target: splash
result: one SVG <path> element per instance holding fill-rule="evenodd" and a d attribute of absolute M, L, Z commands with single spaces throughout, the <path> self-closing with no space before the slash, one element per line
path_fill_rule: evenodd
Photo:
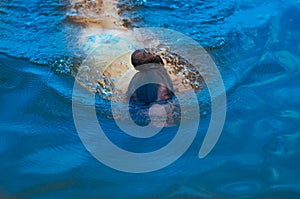
<path fill-rule="evenodd" d="M 147 46 L 153 46 L 148 50 L 155 54 L 160 55 L 165 62 L 165 66 L 175 86 L 176 91 L 183 92 L 189 89 L 190 85 L 195 89 L 202 89 L 204 86 L 201 75 L 188 61 L 176 54 L 171 52 L 167 45 L 162 48 L 163 43 L 156 38 L 149 32 L 149 36 L 144 33 L 142 38 L 138 28 L 126 28 L 127 25 L 123 23 L 124 21 L 120 14 L 125 8 L 129 9 L 128 5 L 132 5 L 132 3 L 123 1 L 93 0 L 71 0 L 68 8 L 67 17 L 75 23 L 84 24 L 84 28 L 79 36 L 78 45 L 82 47 L 84 53 L 89 58 L 84 60 L 78 71 L 80 75 L 76 76 L 77 81 L 84 87 L 93 93 L 97 92 L 103 99 L 111 99 L 114 89 L 114 83 L 125 73 L 130 69 L 134 75 L 136 73 L 130 63 L 130 55 L 135 49 L 142 48 L 147 42 Z M 133 5 L 142 5 L 144 2 L 137 2 Z"/>

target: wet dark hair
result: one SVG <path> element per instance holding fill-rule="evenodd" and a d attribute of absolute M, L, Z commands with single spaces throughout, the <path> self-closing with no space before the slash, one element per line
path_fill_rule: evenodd
<path fill-rule="evenodd" d="M 140 65 L 152 63 L 162 64 L 163 66 L 163 61 L 161 57 L 158 55 L 152 54 L 148 52 L 147 53 L 144 49 L 140 49 L 133 52 L 133 54 L 131 56 L 131 61 L 133 66 L 136 67 Z"/>

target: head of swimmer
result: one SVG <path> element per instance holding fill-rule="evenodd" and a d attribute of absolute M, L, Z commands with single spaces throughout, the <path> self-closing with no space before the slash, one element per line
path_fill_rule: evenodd
<path fill-rule="evenodd" d="M 135 95 L 136 100 L 142 104 L 147 104 L 155 102 L 165 102 L 170 99 L 172 98 L 173 94 L 166 86 L 157 84 L 149 84 L 142 86 L 136 90 Z M 139 70 L 138 67 L 139 66 L 147 64 L 159 64 L 163 66 L 164 64 L 162 58 L 158 55 L 153 54 L 148 52 L 143 49 L 139 49 L 134 52 L 131 56 L 131 62 L 135 69 Z"/>
<path fill-rule="evenodd" d="M 131 61 L 134 68 L 136 68 L 141 65 L 148 64 L 152 63 L 159 64 L 163 65 L 163 61 L 161 57 L 158 55 L 157 55 L 150 53 L 143 49 L 139 49 L 139 50 L 134 51 L 131 56 Z"/>

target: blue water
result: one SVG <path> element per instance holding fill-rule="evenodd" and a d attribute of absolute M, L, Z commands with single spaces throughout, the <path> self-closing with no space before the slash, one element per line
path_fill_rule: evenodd
<path fill-rule="evenodd" d="M 54 67 L 56 60 L 63 57 L 80 58 L 80 51 L 74 44 L 76 37 L 75 31 L 80 32 L 81 27 L 67 20 L 65 13 L 66 1 L 50 1 L 34 0 L 26 2 L 15 0 L 1 0 L 0 5 L 0 111 L 0 198 L 126 198 L 130 197 L 147 198 L 300 198 L 300 192 L 300 93 L 300 5 L 298 0 L 276 1 L 267 0 L 219 1 L 180 0 L 123 2 L 129 9 L 122 12 L 122 16 L 131 20 L 133 27 L 157 26 L 170 28 L 190 36 L 204 46 L 220 68 L 234 70 L 234 77 L 226 76 L 225 82 L 236 81 L 227 94 L 228 105 L 225 126 L 219 141 L 211 153 L 204 160 L 197 157 L 205 131 L 209 122 L 209 117 L 202 117 L 197 137 L 187 152 L 178 160 L 162 170 L 143 174 L 131 174 L 114 170 L 97 161 L 83 146 L 76 131 L 73 119 L 71 98 L 74 78 L 68 74 L 70 65 L 65 64 L 63 69 Z M 149 146 L 126 139 L 119 139 L 113 135 L 120 133 L 113 120 L 100 115 L 98 118 L 104 131 L 119 145 L 138 151 L 163 145 L 167 140 L 162 139 L 157 145 Z M 176 127 L 170 127 L 168 131 L 173 132 Z"/>

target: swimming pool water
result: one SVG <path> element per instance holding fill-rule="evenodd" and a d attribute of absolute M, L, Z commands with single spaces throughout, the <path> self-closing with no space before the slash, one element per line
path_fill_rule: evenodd
<path fill-rule="evenodd" d="M 270 1 L 266 0 L 250 1 L 246 0 L 240 1 L 185 1 L 135 1 L 124 2 L 130 9 L 123 11 L 121 16 L 130 18 L 133 27 L 142 27 L 149 26 L 170 28 L 190 36 L 204 46 L 221 69 L 230 69 L 236 75 L 224 77 L 224 83 L 234 81 L 227 93 L 228 104 L 226 122 L 220 139 L 211 153 L 203 159 L 197 157 L 210 117 L 201 118 L 200 126 L 196 139 L 186 153 L 178 160 L 164 169 L 150 173 L 138 174 L 123 173 L 112 169 L 97 161 L 83 146 L 76 131 L 72 114 L 72 103 L 71 99 L 74 80 L 67 72 L 63 74 L 51 66 L 59 57 L 80 57 L 80 49 L 74 45 L 74 31 L 81 31 L 81 27 L 68 21 L 65 14 L 66 1 L 47 1 L 35 0 L 26 2 L 2 0 L 0 4 L 1 27 L 0 38 L 0 134 L 0 198 L 159 198 L 300 198 L 300 160 L 300 91 L 300 8 L 299 1 Z M 164 136 L 158 140 L 141 143 L 118 134 L 119 130 L 112 119 L 99 116 L 99 122 L 110 138 L 123 147 L 138 151 L 154 149 L 166 143 L 170 137 Z M 171 127 L 167 131 L 174 132 L 175 127 Z"/>

